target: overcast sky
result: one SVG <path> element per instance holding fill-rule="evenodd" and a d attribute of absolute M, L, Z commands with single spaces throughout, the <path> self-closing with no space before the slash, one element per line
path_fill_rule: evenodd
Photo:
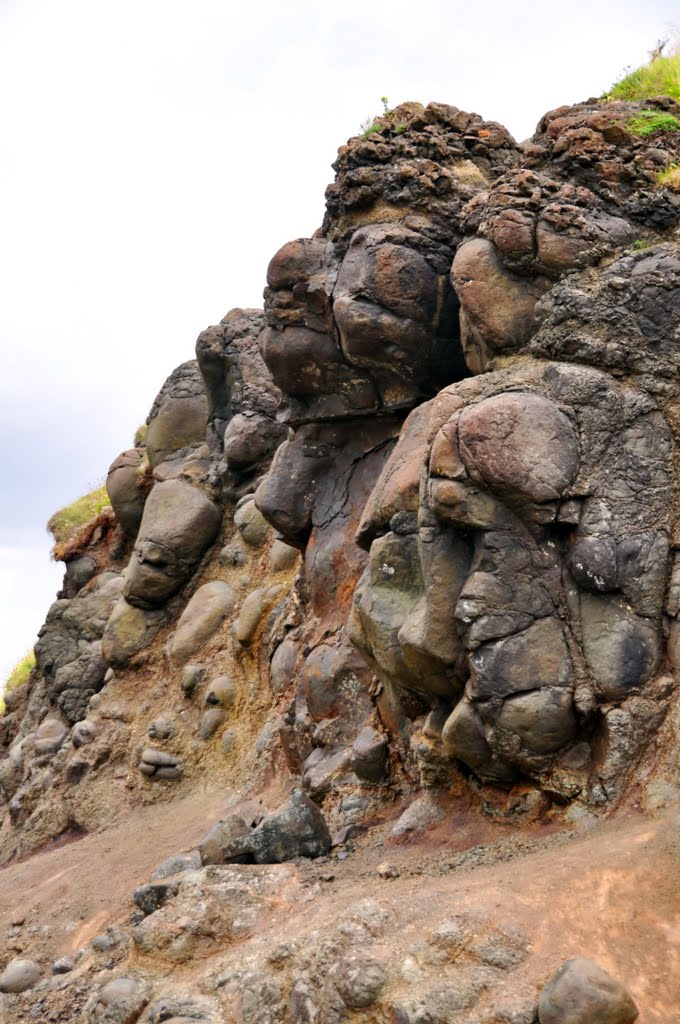
<path fill-rule="evenodd" d="M 230 0 L 0 0 L 0 432 L 0 679 L 31 644 L 60 583 L 60 570 L 50 562 L 45 523 L 51 513 L 101 482 L 112 459 L 129 444 L 164 379 L 176 364 L 192 357 L 196 334 L 235 306 L 260 305 L 267 262 L 283 242 L 312 232 L 322 220 L 324 190 L 338 146 L 381 108 L 380 98 L 448 102 L 504 123 L 519 140 L 530 135 L 543 111 L 601 93 L 630 65 L 639 65 L 678 15 L 668 0 L 573 0 L 566 8 L 542 2 L 426 0 L 287 0 Z"/>

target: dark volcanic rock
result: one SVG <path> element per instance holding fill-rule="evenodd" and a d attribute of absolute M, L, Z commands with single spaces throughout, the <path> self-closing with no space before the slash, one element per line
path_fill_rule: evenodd
<path fill-rule="evenodd" d="M 199 851 L 202 864 L 246 863 L 252 859 L 248 845 L 251 830 L 242 818 L 237 815 L 231 815 L 216 822 L 199 843 Z"/>
<path fill-rule="evenodd" d="M 256 863 L 278 863 L 298 857 L 315 858 L 329 852 L 331 845 L 331 836 L 323 815 L 313 802 L 300 790 L 294 790 L 287 803 L 264 819 L 251 834 L 248 841 L 249 849 Z"/>
<path fill-rule="evenodd" d="M 433 707 L 448 704 L 452 714 L 443 731 L 444 748 L 488 781 L 506 781 L 520 773 L 536 778 L 551 770 L 557 753 L 565 754 L 579 734 L 572 655 L 556 608 L 563 608 L 581 642 L 588 683 L 596 699 L 620 701 L 651 683 L 660 661 L 663 581 L 667 574 L 672 440 L 669 426 L 653 398 L 641 390 L 622 388 L 611 376 L 586 368 L 530 360 L 450 386 L 411 416 L 364 512 L 360 536 L 374 537 L 369 565 L 356 591 L 352 638 L 400 700 L 408 690 Z M 396 534 L 389 529 L 396 513 L 419 512 L 419 534 Z M 412 468 L 420 464 L 417 493 L 403 470 L 405 459 Z M 633 496 L 642 489 L 644 504 Z"/>
<path fill-rule="evenodd" d="M 670 99 L 642 103 L 591 102 L 549 112 L 531 141 L 519 147 L 501 126 L 444 104 L 403 104 L 340 149 L 322 228 L 282 246 L 269 262 L 263 311 L 236 308 L 197 340 L 196 359 L 171 373 L 151 410 L 146 441 L 115 459 L 107 480 L 113 508 L 68 546 L 66 581 L 37 640 L 37 667 L 0 722 L 0 854 L 20 858 L 48 839 L 96 829 L 129 806 L 187 796 L 192 785 L 237 790 L 241 809 L 256 790 L 265 802 L 300 785 L 274 814 L 224 818 L 204 837 L 199 853 L 139 887 L 141 951 L 182 964 L 252 933 L 251 910 L 273 878 L 302 876 L 319 868 L 261 869 L 252 866 L 327 854 L 331 842 L 326 817 L 340 843 L 388 816 L 385 801 L 400 797 L 407 809 L 393 827 L 393 839 L 452 826 L 441 791 L 499 818 L 552 823 L 610 809 L 634 785 L 672 794 L 677 780 L 668 753 L 677 728 L 676 679 L 680 665 L 680 511 L 678 501 L 680 261 L 678 192 L 658 172 L 680 163 L 680 130 L 636 135 L 631 117 L 680 113 Z M 318 983 L 308 965 L 262 990 L 246 951 L 238 984 L 264 1018 L 338 1021 L 379 1001 L 392 975 L 370 951 L 350 949 L 346 932 L 319 942 Z M 481 1018 L 473 1005 L 516 955 L 483 945 L 462 964 L 441 958 L 438 983 L 416 981 L 433 964 L 415 948 L 394 986 L 415 983 L 375 1012 L 407 1022 Z M 93 1021 L 140 1016 L 147 989 L 127 978 L 133 998 L 90 996 Z M 233 981 L 206 975 L 201 982 L 226 1001 Z M 186 894 L 215 884 L 220 892 L 204 905 Z M 510 1022 L 532 1020 L 527 992 Z"/>
<path fill-rule="evenodd" d="M 327 853 L 331 847 L 331 837 L 323 815 L 312 801 L 300 790 L 295 790 L 285 805 L 265 817 L 254 829 L 250 829 L 239 815 L 232 815 L 217 822 L 198 845 L 203 864 L 246 863 L 254 861 L 259 864 L 278 863 L 301 857 L 315 858 Z"/>
<path fill-rule="evenodd" d="M 411 211 L 424 214 L 449 230 L 459 217 L 461 208 L 480 188 L 520 162 L 520 152 L 510 133 L 496 122 L 485 122 L 480 116 L 443 103 L 431 103 L 424 107 L 418 103 L 405 103 L 394 109 L 388 117 L 376 119 L 380 129 L 367 136 L 354 137 L 340 149 L 335 163 L 336 181 L 326 191 L 325 234 L 337 232 L 358 221 L 374 206 L 397 218 L 398 212 Z"/>
<path fill-rule="evenodd" d="M 196 343 L 197 360 L 205 383 L 208 405 L 208 441 L 214 455 L 223 457 L 220 473 L 251 474 L 259 466 L 263 466 L 286 436 L 287 429 L 276 421 L 275 415 L 280 399 L 280 394 L 260 353 L 259 341 L 264 325 L 262 311 L 235 309 L 229 312 L 218 325 L 210 327 L 201 333 Z"/>
<path fill-rule="evenodd" d="M 40 631 L 35 650 L 38 670 L 46 679 L 48 695 L 71 724 L 85 717 L 90 698 L 102 687 L 108 666 L 103 656 L 101 639 L 108 619 L 123 587 L 123 581 L 119 574 L 104 572 L 76 597 L 70 600 L 59 600 L 52 605 L 44 625 Z"/>
<path fill-rule="evenodd" d="M 132 900 L 146 916 L 157 910 L 171 897 L 177 894 L 179 882 L 167 882 L 160 880 L 155 880 L 137 887 L 132 894 Z"/>

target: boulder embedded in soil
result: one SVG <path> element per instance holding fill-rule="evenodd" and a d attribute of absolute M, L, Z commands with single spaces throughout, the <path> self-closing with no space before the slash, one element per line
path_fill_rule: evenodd
<path fill-rule="evenodd" d="M 638 1017 L 638 1010 L 630 995 L 622 985 L 591 960 L 576 957 L 563 963 L 547 982 L 541 993 L 538 1006 L 540 1024 L 632 1024 Z"/>
<path fill-rule="evenodd" d="M 0 992 L 21 993 L 33 988 L 40 978 L 41 974 L 41 969 L 35 961 L 28 959 L 13 959 L 6 966 L 0 978 Z"/>

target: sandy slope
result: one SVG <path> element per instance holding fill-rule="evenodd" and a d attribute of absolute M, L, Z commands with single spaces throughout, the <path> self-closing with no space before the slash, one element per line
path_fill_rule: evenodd
<path fill-rule="evenodd" d="M 652 819 L 630 816 L 574 834 L 514 832 L 503 826 L 489 826 L 482 851 L 479 834 L 448 821 L 428 836 L 396 845 L 389 837 L 389 822 L 372 829 L 345 861 L 302 862 L 295 868 L 300 885 L 314 887 L 314 927 L 333 921 L 348 903 L 369 896 L 393 908 L 399 934 L 394 953 L 431 931 L 447 912 L 481 909 L 490 919 L 518 926 L 530 937 L 531 956 L 513 976 L 513 985 L 530 992 L 564 959 L 574 955 L 589 956 L 626 983 L 640 1007 L 642 1024 L 670 1024 L 677 1019 L 680 996 L 680 816 Z M 219 813 L 225 799 L 219 794 L 201 794 L 174 804 L 140 809 L 115 827 L 51 849 L 0 870 L 0 934 L 8 937 L 2 946 L 7 957 L 23 954 L 49 962 L 58 955 L 78 950 L 114 920 L 124 925 L 131 914 L 130 893 L 165 856 L 192 847 Z M 269 922 L 271 944 L 304 932 L 309 926 L 309 906 L 300 906 Z M 401 871 L 398 879 L 380 879 L 375 867 L 387 858 Z M 22 928 L 10 928 L 11 921 L 26 918 Z M 160 963 L 146 965 L 152 973 L 164 970 Z M 244 942 L 244 953 L 250 943 L 263 940 L 261 934 Z"/>

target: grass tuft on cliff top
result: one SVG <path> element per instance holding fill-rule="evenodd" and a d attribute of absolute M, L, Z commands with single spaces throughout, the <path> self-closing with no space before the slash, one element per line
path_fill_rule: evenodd
<path fill-rule="evenodd" d="M 29 677 L 36 663 L 34 651 L 31 648 L 24 656 L 14 667 L 10 673 L 3 687 L 4 692 L 17 688 L 25 684 Z"/>
<path fill-rule="evenodd" d="M 36 663 L 34 651 L 30 650 L 24 656 L 13 668 L 3 686 L 2 694 L 24 685 L 27 681 Z M 5 709 L 5 702 L 0 695 L 0 714 L 3 714 Z"/>
<path fill-rule="evenodd" d="M 646 65 L 630 72 L 612 86 L 606 96 L 607 99 L 615 99 L 629 101 L 642 101 L 657 96 L 665 95 L 680 101 L 680 52 L 667 56 L 658 56 Z"/>
<path fill-rule="evenodd" d="M 105 486 L 103 485 L 53 514 L 47 524 L 47 528 L 52 534 L 57 546 L 64 545 L 74 538 L 82 528 L 97 517 L 104 507 L 108 506 L 110 502 Z"/>

